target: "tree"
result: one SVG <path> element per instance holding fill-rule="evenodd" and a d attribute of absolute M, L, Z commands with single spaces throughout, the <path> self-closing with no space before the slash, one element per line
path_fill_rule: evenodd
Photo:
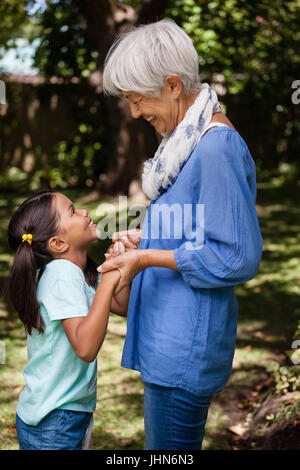
<path fill-rule="evenodd" d="M 125 191 L 131 180 L 138 175 L 142 161 L 155 150 L 157 139 L 152 129 L 140 120 L 134 122 L 122 100 L 103 98 L 101 91 L 101 75 L 105 56 L 116 35 L 135 25 L 152 22 L 164 17 L 171 17 L 190 35 L 198 52 L 200 60 L 200 72 L 208 82 L 216 74 L 223 76 L 226 93 L 222 99 L 231 117 L 251 148 L 259 168 L 276 168 L 283 160 L 293 164 L 299 143 L 300 128 L 299 109 L 291 101 L 291 84 L 297 79 L 300 62 L 299 47 L 299 18 L 300 6 L 297 0 L 283 2 L 279 0 L 255 0 L 251 2 L 244 0 L 129 0 L 125 3 L 112 0 L 59 0 L 51 9 L 61 9 L 62 16 L 68 8 L 79 8 L 74 18 L 77 31 L 75 35 L 86 38 L 86 51 L 93 49 L 98 56 L 96 60 L 88 58 L 88 53 L 83 52 L 86 62 L 81 58 L 83 72 L 99 96 L 101 113 L 106 117 L 101 123 L 104 129 L 103 156 L 108 188 Z M 57 21 L 52 21 L 56 39 L 47 44 L 48 51 L 52 48 L 57 56 L 58 26 Z M 82 47 L 70 47 L 79 60 Z M 77 14 L 81 14 L 81 20 L 76 19 Z M 50 64 L 61 62 L 53 59 Z"/>
<path fill-rule="evenodd" d="M 131 5 L 126 5 L 120 2 L 105 0 L 63 0 L 54 3 L 48 0 L 46 10 L 41 16 L 42 35 L 41 44 L 36 55 L 36 64 L 44 75 L 48 77 L 55 75 L 66 79 L 70 79 L 75 76 L 87 81 L 94 90 L 99 100 L 99 126 L 103 129 L 101 150 L 92 163 L 95 168 L 95 181 L 97 176 L 97 172 L 101 172 L 101 181 L 96 183 L 103 191 L 127 193 L 131 181 L 139 176 L 141 164 L 145 158 L 151 156 L 157 147 L 157 137 L 153 129 L 140 119 L 136 121 L 131 118 L 127 104 L 121 99 L 104 97 L 102 90 L 102 73 L 105 57 L 116 35 L 127 30 L 133 25 L 139 24 L 140 20 L 149 21 L 159 19 L 167 5 L 168 1 L 147 0 L 141 3 L 137 12 Z"/>
<path fill-rule="evenodd" d="M 300 144 L 300 107 L 293 104 L 291 98 L 293 81 L 299 78 L 300 60 L 300 51 L 299 46 L 300 6 L 299 1 L 265 0 L 216 0 L 212 1 L 200 0 L 171 0 L 165 14 L 173 18 L 191 37 L 200 57 L 200 72 L 210 80 L 213 74 L 222 74 L 227 94 L 222 98 L 233 121 L 250 146 L 259 168 L 276 168 L 282 162 L 296 163 L 295 157 Z"/>
<path fill-rule="evenodd" d="M 0 36 L 0 45 L 5 48 L 8 48 L 8 41 L 13 39 L 15 37 L 21 26 L 23 26 L 27 19 L 27 13 L 26 8 L 31 2 L 28 0 L 21 1 L 19 0 L 3 0 L 0 4 L 0 17 L 1 21 Z"/>
<path fill-rule="evenodd" d="M 102 74 L 104 59 L 116 35 L 136 25 L 152 22 L 166 16 L 174 19 L 191 37 L 199 55 L 201 77 L 208 82 L 216 75 L 222 78 L 225 94 L 220 97 L 226 108 L 229 116 L 249 146 L 259 169 L 276 169 L 282 161 L 299 167 L 296 156 L 299 145 L 300 127 L 299 107 L 292 102 L 292 84 L 299 78 L 298 73 L 300 63 L 299 42 L 299 0 L 280 1 L 254 0 L 250 2 L 244 0 L 129 0 L 125 2 L 114 0 L 47 0 L 47 9 L 35 14 L 35 34 L 41 39 L 34 62 L 41 74 L 49 80 L 55 75 L 64 85 L 55 87 L 55 93 L 66 98 L 67 87 L 72 94 L 66 111 L 75 123 L 75 128 L 64 137 L 59 137 L 47 164 L 47 178 L 59 186 L 64 177 L 74 184 L 90 184 L 102 191 L 126 193 L 132 180 L 139 177 L 143 161 L 152 155 L 157 147 L 159 136 L 143 119 L 133 120 L 129 114 L 127 103 L 122 99 L 104 97 L 102 91 Z M 28 14 L 28 8 L 33 2 L 18 0 L 0 3 L 0 14 L 5 15 L 4 26 L 0 33 L 0 44 L 7 44 L 8 37 L 15 37 L 22 27 L 32 28 L 32 20 Z M 51 91 L 45 86 L 36 87 L 42 101 Z M 13 136 L 13 125 L 9 126 L 6 121 L 6 136 Z"/>

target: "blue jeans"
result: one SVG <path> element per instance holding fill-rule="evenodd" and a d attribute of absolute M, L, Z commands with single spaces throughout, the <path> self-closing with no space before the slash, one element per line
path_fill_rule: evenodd
<path fill-rule="evenodd" d="M 182 389 L 165 387 L 148 383 L 144 383 L 144 417 L 146 444 L 146 450 L 178 450 L 182 449 L 196 450 L 200 450 L 202 444 L 210 401 L 210 397 L 200 397 Z"/>
<path fill-rule="evenodd" d="M 23 422 L 20 417 L 16 414 L 16 423 L 17 435 L 20 447 L 20 450 L 82 450 L 82 442 L 91 418 L 92 413 L 71 411 L 72 410 L 55 409 L 46 416 L 37 426 L 29 425 Z"/>

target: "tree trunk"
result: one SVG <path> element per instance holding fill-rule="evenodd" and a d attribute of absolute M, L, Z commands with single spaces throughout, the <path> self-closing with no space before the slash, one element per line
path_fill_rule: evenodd
<path fill-rule="evenodd" d="M 104 97 L 102 90 L 102 74 L 104 61 L 111 44 L 118 33 L 127 31 L 133 25 L 157 20 L 163 13 L 168 1 L 146 0 L 142 3 L 138 13 L 131 7 L 113 0 L 75 0 L 87 23 L 87 34 L 93 42 L 99 53 L 99 57 L 97 70 L 91 74 L 89 80 L 99 97 L 101 104 L 101 123 L 105 130 L 105 139 L 103 143 L 105 162 L 105 173 L 98 186 L 100 192 L 115 194 L 128 194 L 129 185 L 133 179 L 140 179 L 143 160 L 153 156 L 158 144 L 158 137 L 153 129 L 141 118 L 136 120 L 132 119 L 127 102 L 122 98 Z"/>
<path fill-rule="evenodd" d="M 169 4 L 169 0 L 144 0 L 141 5 L 140 10 L 139 8 L 137 23 L 140 24 L 145 24 L 155 22 L 159 20 L 163 17 L 165 11 Z"/>

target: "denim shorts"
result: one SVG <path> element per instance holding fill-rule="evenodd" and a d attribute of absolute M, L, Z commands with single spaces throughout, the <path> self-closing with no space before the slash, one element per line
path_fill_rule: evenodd
<path fill-rule="evenodd" d="M 210 401 L 211 397 L 197 396 L 187 391 L 177 388 L 171 388 L 148 383 L 144 384 L 144 414 L 146 450 L 200 450 L 203 440 Z"/>
<path fill-rule="evenodd" d="M 75 411 L 60 409 L 56 409 L 51 412 L 36 426 L 25 424 L 17 414 L 16 417 L 16 425 L 18 442 L 21 450 L 82 450 L 82 442 L 91 419 L 92 413 Z"/>

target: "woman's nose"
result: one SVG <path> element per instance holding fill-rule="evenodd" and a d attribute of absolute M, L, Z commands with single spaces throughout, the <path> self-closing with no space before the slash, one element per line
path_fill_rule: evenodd
<path fill-rule="evenodd" d="M 136 119 L 140 117 L 141 115 L 141 111 L 139 110 L 139 106 L 133 103 L 130 103 L 130 109 L 132 117 Z"/>
<path fill-rule="evenodd" d="M 81 212 L 83 216 L 87 217 L 88 215 L 88 210 L 84 209 L 82 209 Z"/>

